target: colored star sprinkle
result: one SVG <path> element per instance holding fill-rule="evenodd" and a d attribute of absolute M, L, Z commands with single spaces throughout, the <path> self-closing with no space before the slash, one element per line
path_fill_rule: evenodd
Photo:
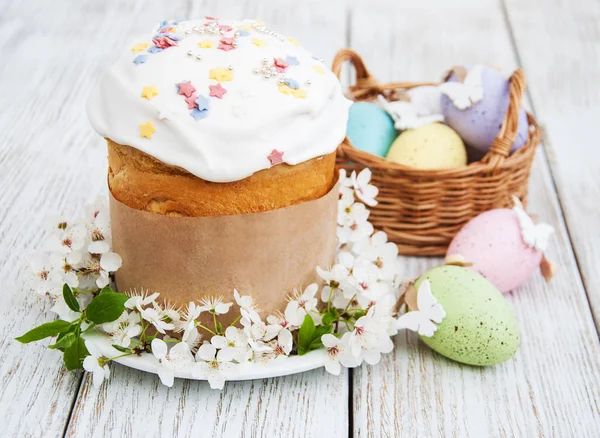
<path fill-rule="evenodd" d="M 147 55 L 138 55 L 133 59 L 133 63 L 137 65 L 144 64 L 147 60 Z"/>
<path fill-rule="evenodd" d="M 241 29 L 237 31 L 236 32 L 237 35 L 242 37 L 246 37 L 250 35 L 250 32 L 246 30 L 242 29 Z"/>
<path fill-rule="evenodd" d="M 235 49 L 234 38 L 229 37 L 225 37 L 220 40 L 220 43 L 217 49 L 227 51 Z"/>
<path fill-rule="evenodd" d="M 300 46 L 300 43 L 295 39 L 291 37 L 289 37 L 288 36 L 287 41 L 296 46 Z"/>
<path fill-rule="evenodd" d="M 209 100 L 205 97 L 201 95 L 199 96 L 198 96 L 195 102 L 197 107 L 200 111 L 207 111 L 209 108 Z"/>
<path fill-rule="evenodd" d="M 202 40 L 197 43 L 200 48 L 212 48 L 214 45 L 214 41 L 208 40 Z"/>
<path fill-rule="evenodd" d="M 284 83 L 285 84 L 280 84 L 278 88 L 280 92 L 286 95 L 292 96 L 296 98 L 305 98 L 306 94 L 305 90 L 299 89 L 294 89 L 290 87 Z"/>
<path fill-rule="evenodd" d="M 198 97 L 195 93 L 190 96 L 185 98 L 185 101 L 188 105 L 188 109 L 193 109 L 197 107 L 196 100 Z"/>
<path fill-rule="evenodd" d="M 255 21 L 253 22 L 257 24 L 256 25 L 260 26 L 264 26 L 265 25 L 264 21 L 256 19 L 255 19 L 251 21 Z"/>
<path fill-rule="evenodd" d="M 320 65 L 316 64 L 314 65 L 313 66 L 313 70 L 317 73 L 321 75 L 323 75 L 325 73 L 325 69 Z"/>
<path fill-rule="evenodd" d="M 219 82 L 228 82 L 233 80 L 233 71 L 227 68 L 218 67 L 218 68 L 211 69 L 209 74 L 209 78 L 215 80 Z"/>
<path fill-rule="evenodd" d="M 280 58 L 274 58 L 274 65 L 277 71 L 281 73 L 285 72 L 288 66 L 288 63 L 284 60 Z"/>
<path fill-rule="evenodd" d="M 261 39 L 257 38 L 252 38 L 252 44 L 253 44 L 258 47 L 264 47 L 268 45 L 269 44 L 265 41 Z"/>
<path fill-rule="evenodd" d="M 286 60 L 285 60 L 289 66 L 294 66 L 299 65 L 299 61 L 298 61 L 297 57 L 288 55 L 287 57 L 286 55 Z"/>
<path fill-rule="evenodd" d="M 150 100 L 157 95 L 158 95 L 158 91 L 156 86 L 154 85 L 150 85 L 152 86 L 144 86 L 141 95 L 141 97 L 145 98 L 149 100 Z"/>
<path fill-rule="evenodd" d="M 190 113 L 192 117 L 196 120 L 200 120 L 206 118 L 208 114 L 208 110 L 204 109 L 205 110 L 201 110 L 197 108 L 194 108 Z"/>
<path fill-rule="evenodd" d="M 152 54 L 155 54 L 163 51 L 164 50 L 154 45 L 150 46 L 147 51 Z"/>
<path fill-rule="evenodd" d="M 229 32 L 233 30 L 233 28 L 231 26 L 227 25 L 219 25 L 219 30 L 220 30 L 224 32 Z"/>
<path fill-rule="evenodd" d="M 190 81 L 186 81 L 177 84 L 177 89 L 179 94 L 184 96 L 189 97 L 196 91 L 195 87 L 192 85 Z"/>
<path fill-rule="evenodd" d="M 285 80 L 284 78 L 284 84 L 293 89 L 298 89 L 299 87 L 299 85 L 297 81 L 293 79 L 286 78 Z"/>
<path fill-rule="evenodd" d="M 210 93 L 208 94 L 212 97 L 216 97 L 220 99 L 222 99 L 223 95 L 227 93 L 227 90 L 219 83 L 216 85 L 209 85 Z"/>
<path fill-rule="evenodd" d="M 283 162 L 283 158 L 284 152 L 277 151 L 276 149 L 271 150 L 273 151 L 266 157 L 269 159 L 271 166 L 282 163 Z"/>
<path fill-rule="evenodd" d="M 146 138 L 151 139 L 153 135 L 156 130 L 155 126 L 153 125 L 151 121 L 149 121 L 144 124 L 140 124 L 140 136 Z"/>
<path fill-rule="evenodd" d="M 155 38 L 152 40 L 155 45 L 159 48 L 164 49 L 166 49 L 170 47 L 178 45 L 177 41 L 169 37 L 163 36 L 165 37 L 159 37 Z"/>
<path fill-rule="evenodd" d="M 251 26 L 244 24 L 239 24 L 241 25 L 236 25 L 236 28 L 240 30 L 249 31 L 251 30 Z"/>
<path fill-rule="evenodd" d="M 131 49 L 133 53 L 138 53 L 143 51 L 148 48 L 149 44 L 147 43 L 137 43 L 139 44 L 134 45 Z"/>

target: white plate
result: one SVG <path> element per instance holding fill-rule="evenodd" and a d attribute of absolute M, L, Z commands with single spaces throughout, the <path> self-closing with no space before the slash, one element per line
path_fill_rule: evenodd
<path fill-rule="evenodd" d="M 227 375 L 227 381 L 237 381 L 257 379 L 277 377 L 300 373 L 319 368 L 325 365 L 326 355 L 325 350 L 319 349 L 302 356 L 294 356 L 273 360 L 266 363 L 255 363 L 233 364 Z M 157 359 L 150 353 L 144 353 L 140 356 L 133 355 L 120 358 L 113 361 L 125 366 L 149 373 L 157 374 L 159 367 Z M 124 354 L 112 347 L 108 337 L 98 332 L 85 335 L 86 343 L 91 343 L 105 356 L 110 358 Z M 207 379 L 192 377 L 191 369 L 175 371 L 175 377 L 184 379 L 203 380 Z"/>

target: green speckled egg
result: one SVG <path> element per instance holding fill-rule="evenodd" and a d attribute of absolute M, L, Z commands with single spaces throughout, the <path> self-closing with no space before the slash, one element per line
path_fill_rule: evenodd
<path fill-rule="evenodd" d="M 465 364 L 481 366 L 496 365 L 509 359 L 514 355 L 520 344 L 520 331 L 512 309 L 501 293 L 493 285 L 480 275 L 462 267 L 445 265 L 432 269 L 418 279 L 415 285 L 417 290 L 423 280 L 428 279 L 431 284 L 432 293 L 445 310 L 446 316 L 433 337 L 421 337 L 424 342 L 435 351 L 446 357 Z"/>

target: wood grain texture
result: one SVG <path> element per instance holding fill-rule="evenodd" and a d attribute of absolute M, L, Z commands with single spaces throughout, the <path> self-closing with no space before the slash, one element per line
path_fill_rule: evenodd
<path fill-rule="evenodd" d="M 324 435 L 333 437 L 347 436 L 349 419 L 348 408 L 348 373 L 344 371 L 340 377 L 332 376 L 321 370 L 283 378 L 236 383 L 227 383 L 224 392 L 211 390 L 206 382 L 178 381 L 171 390 L 163 387 L 156 376 L 146 374 L 114 364 L 111 381 L 98 392 L 93 387 L 89 378 L 84 379 L 67 432 L 67 436 L 191 436 L 198 437 L 231 436 L 257 437 L 268 436 L 315 437 Z M 262 19 L 270 28 L 295 37 L 308 49 L 330 61 L 338 48 L 344 46 L 346 21 L 343 14 L 333 13 L 343 7 L 341 2 L 309 3 L 315 7 L 293 8 L 290 2 L 262 1 L 250 1 L 238 2 L 215 0 L 190 3 L 190 8 L 170 16 L 197 17 L 207 15 L 236 18 L 243 17 Z M 154 20 L 137 20 L 136 31 L 142 33 L 151 28 Z M 94 54 L 100 58 L 110 56 L 110 48 L 95 47 Z M 99 34 L 115 32 L 110 25 L 105 25 Z M 335 415 L 325 415 L 331 405 L 336 405 Z M 103 69 L 91 73 L 95 81 Z M 124 34 L 129 35 L 134 29 L 125 29 Z M 81 128 L 92 132 L 88 126 L 82 124 Z"/>
<path fill-rule="evenodd" d="M 538 117 L 545 131 L 546 147 L 575 251 L 583 276 L 587 291 L 595 316 L 596 325 L 600 330 L 600 279 L 597 272 L 600 261 L 600 235 L 597 230 L 600 219 L 600 185 L 598 177 L 600 170 L 600 150 L 597 146 L 598 124 L 600 117 L 600 89 L 597 84 L 600 71 L 600 4 L 592 0 L 582 0 L 574 4 L 558 0 L 549 1 L 530 0 L 526 2 L 506 0 L 505 5 L 519 55 L 530 81 L 530 95 Z"/>
<path fill-rule="evenodd" d="M 600 390 L 600 350 L 589 307 L 564 225 L 543 150 L 537 156 L 530 185 L 530 210 L 557 228 L 557 233 L 548 254 L 561 268 L 551 284 L 546 285 L 539 274 L 526 285 L 507 297 L 517 315 L 522 331 L 522 346 L 514 359 L 495 367 L 479 368 L 457 364 L 429 351 L 413 334 L 400 334 L 396 341 L 397 349 L 377 367 L 364 367 L 354 373 L 353 411 L 354 429 L 357 436 L 593 436 L 598 431 Z M 368 68 L 381 80 L 435 80 L 447 68 L 457 63 L 486 62 L 508 68 L 517 66 L 509 33 L 503 21 L 501 5 L 495 1 L 468 0 L 460 3 L 461 7 L 440 0 L 424 3 L 401 1 L 395 3 L 401 13 L 389 14 L 389 5 L 354 7 L 350 26 L 352 47 L 364 56 Z M 406 258 L 406 277 L 415 276 L 438 264 L 438 260 Z"/>

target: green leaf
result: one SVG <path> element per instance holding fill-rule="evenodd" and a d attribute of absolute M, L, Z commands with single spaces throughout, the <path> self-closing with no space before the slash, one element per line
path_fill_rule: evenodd
<path fill-rule="evenodd" d="M 102 288 L 98 294 L 98 295 L 108 292 L 114 292 L 110 286 L 104 286 L 106 287 Z"/>
<path fill-rule="evenodd" d="M 69 330 L 71 323 L 61 320 L 58 320 L 50 322 L 41 325 L 33 329 L 21 336 L 14 339 L 20 342 L 25 344 L 43 339 L 47 337 L 51 337 L 56 336 L 61 333 Z"/>
<path fill-rule="evenodd" d="M 65 349 L 63 357 L 66 367 L 69 371 L 82 368 L 84 358 L 90 355 L 82 338 L 78 337 L 74 343 Z"/>
<path fill-rule="evenodd" d="M 321 337 L 325 334 L 331 333 L 334 328 L 330 325 L 324 325 L 316 327 L 311 343 L 308 347 L 309 352 L 310 351 L 321 348 L 323 345 L 321 339 Z"/>
<path fill-rule="evenodd" d="M 69 285 L 65 283 L 63 287 L 63 296 L 65 301 L 67 305 L 72 311 L 77 312 L 81 312 L 79 303 L 74 295 L 72 290 L 70 286 Z"/>
<path fill-rule="evenodd" d="M 123 347 L 117 344 L 112 344 L 112 347 L 117 350 L 124 353 L 132 353 L 133 351 L 133 350 L 129 348 Z"/>
<path fill-rule="evenodd" d="M 70 332 L 66 333 L 61 333 L 57 338 L 56 342 L 47 348 L 53 349 L 57 349 L 63 351 L 70 346 L 76 341 L 77 337 L 74 332 Z"/>
<path fill-rule="evenodd" d="M 322 319 L 323 325 L 330 325 L 335 321 L 336 321 L 339 315 L 338 310 L 335 308 L 331 308 L 330 310 L 326 312 Z"/>
<path fill-rule="evenodd" d="M 115 321 L 119 318 L 125 309 L 124 303 L 130 298 L 126 295 L 109 291 L 101 293 L 95 297 L 86 308 L 86 318 L 97 324 L 101 324 Z"/>
<path fill-rule="evenodd" d="M 298 354 L 302 355 L 309 351 L 308 350 L 313 338 L 315 331 L 315 325 L 313 320 L 311 316 L 307 314 L 305 317 L 303 322 L 299 329 L 298 340 Z"/>

